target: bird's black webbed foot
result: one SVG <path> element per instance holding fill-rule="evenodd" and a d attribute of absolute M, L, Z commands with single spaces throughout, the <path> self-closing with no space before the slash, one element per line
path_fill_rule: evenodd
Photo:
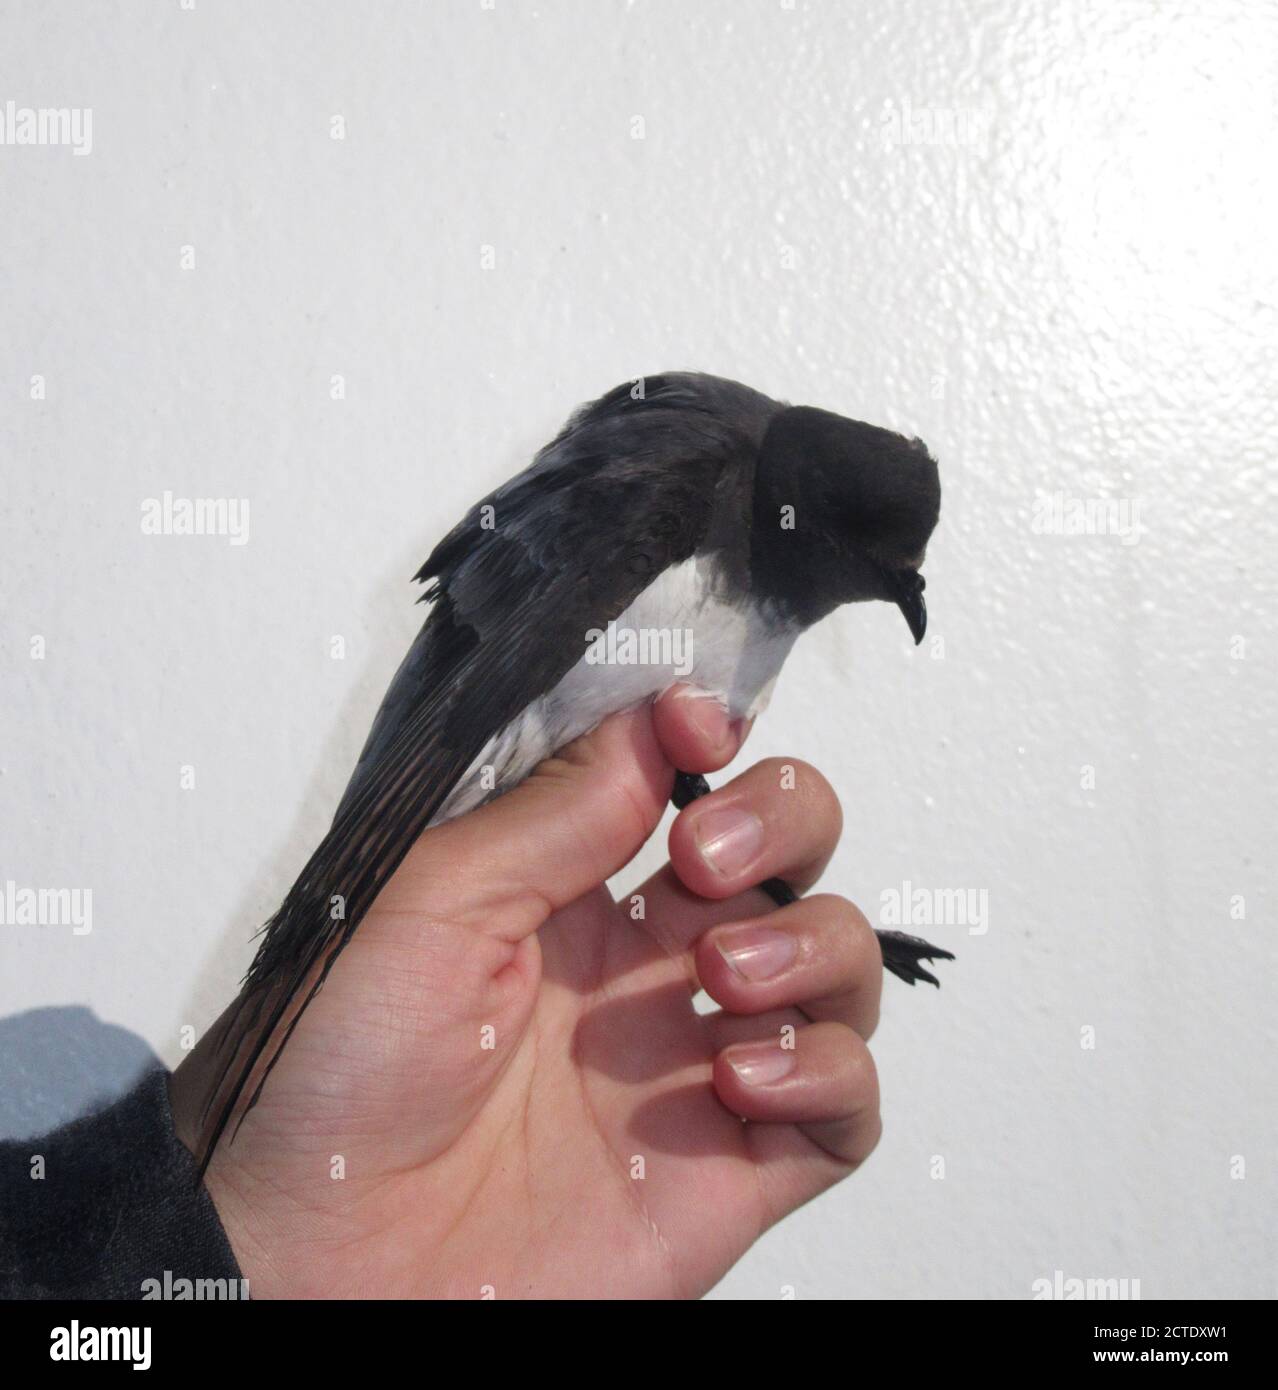
<path fill-rule="evenodd" d="M 883 957 L 884 968 L 911 986 L 921 980 L 939 987 L 939 980 L 919 963 L 923 961 L 951 960 L 955 958 L 951 952 L 930 944 L 921 938 L 897 931 L 876 931 Z M 677 772 L 670 800 L 677 810 L 681 810 L 710 791 L 709 783 L 703 775 Z M 786 906 L 797 901 L 797 895 L 781 878 L 771 878 L 757 885 L 779 906 Z"/>
<path fill-rule="evenodd" d="M 939 988 L 939 980 L 920 965 L 920 961 L 954 960 L 955 956 L 951 952 L 935 946 L 920 938 L 898 931 L 881 931 L 875 931 L 880 944 L 885 969 L 912 986 L 920 980 L 930 983 Z"/>

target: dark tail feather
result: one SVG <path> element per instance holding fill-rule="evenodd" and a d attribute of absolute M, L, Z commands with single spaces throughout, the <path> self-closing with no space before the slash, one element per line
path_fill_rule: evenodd
<path fill-rule="evenodd" d="M 237 1104 L 253 1072 L 305 980 L 327 948 L 331 951 L 318 981 L 309 990 L 274 1051 L 231 1136 L 232 1141 L 249 1110 L 256 1104 L 264 1084 L 301 1016 L 314 997 L 337 956 L 351 936 L 343 932 L 334 943 L 331 934 L 316 932 L 314 944 L 306 951 L 294 975 L 279 987 L 278 998 L 260 1031 L 255 1031 L 271 986 L 263 985 L 256 991 L 245 988 L 217 1046 L 227 1051 L 216 1085 L 211 1090 L 205 1106 L 206 1119 L 216 1098 L 221 1098 L 213 1128 L 205 1135 L 196 1178 L 202 1181 L 211 1158 L 228 1125 Z M 284 906 L 268 924 L 266 930 L 296 931 L 295 923 L 306 919 L 291 912 L 287 898 Z M 247 1042 L 254 1039 L 242 1064 L 237 1061 Z M 251 1004 L 251 1012 L 243 1026 L 239 1026 L 245 1010 Z"/>
<path fill-rule="evenodd" d="M 200 1182 L 248 1083 L 310 975 L 320 969 L 270 1055 L 234 1130 L 259 1100 L 264 1085 L 300 1019 L 377 896 L 439 808 L 470 760 L 463 750 L 440 754 L 416 740 L 416 730 L 407 728 L 385 761 L 343 805 L 335 822 L 266 926 L 260 947 L 246 975 L 244 989 L 217 1042 L 218 1051 L 226 1057 L 205 1102 L 205 1119 L 215 1112 L 212 1126 L 203 1137 L 197 1175 Z M 331 908 L 334 898 L 341 898 L 343 913 L 334 919 Z M 269 1003 L 264 1023 L 257 1025 Z"/>

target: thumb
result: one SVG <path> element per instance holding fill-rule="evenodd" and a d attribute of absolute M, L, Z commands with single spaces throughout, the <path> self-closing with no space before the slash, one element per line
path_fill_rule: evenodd
<path fill-rule="evenodd" d="M 631 860 L 658 825 L 672 790 L 674 771 L 657 738 L 651 701 L 616 715 L 542 763 L 515 789 L 470 813 L 424 832 L 380 896 L 373 913 L 422 911 L 509 940 L 519 940 L 536 930 L 551 914 L 596 887 Z"/>

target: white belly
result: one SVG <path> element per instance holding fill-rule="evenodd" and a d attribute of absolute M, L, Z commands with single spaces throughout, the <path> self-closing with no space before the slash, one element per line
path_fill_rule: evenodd
<path fill-rule="evenodd" d="M 612 635 L 589 650 L 586 634 L 582 633 L 583 656 L 554 689 L 531 704 L 481 751 L 431 823 L 449 820 L 517 784 L 545 758 L 598 725 L 606 717 L 655 696 L 683 680 L 721 699 L 733 718 L 757 715 L 765 706 L 778 673 L 801 629 L 776 627 L 752 601 L 731 605 L 718 596 L 714 570 L 695 558 L 662 573 L 614 623 Z"/>

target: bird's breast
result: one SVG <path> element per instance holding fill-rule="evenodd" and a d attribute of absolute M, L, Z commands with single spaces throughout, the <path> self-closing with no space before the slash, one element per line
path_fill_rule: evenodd
<path fill-rule="evenodd" d="M 597 726 L 604 718 L 653 697 L 680 682 L 690 683 L 721 699 L 733 718 L 753 717 L 763 710 L 785 659 L 800 630 L 745 594 L 733 594 L 713 558 L 695 557 L 665 570 L 614 621 L 581 633 L 582 655 L 555 687 L 534 700 L 485 746 L 432 823 L 445 821 L 518 784 L 540 761 Z"/>

